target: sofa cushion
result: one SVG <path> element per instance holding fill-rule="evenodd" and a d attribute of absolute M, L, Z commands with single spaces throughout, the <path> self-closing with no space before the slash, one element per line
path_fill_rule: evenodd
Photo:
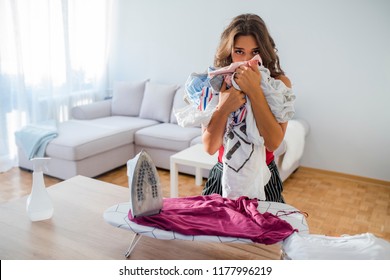
<path fill-rule="evenodd" d="M 141 82 L 129 82 L 123 81 L 114 83 L 114 87 L 113 92 L 111 109 L 112 115 L 135 116 L 139 116 L 140 109 L 142 102 L 145 89 L 146 80 Z"/>
<path fill-rule="evenodd" d="M 135 144 L 139 146 L 154 148 L 157 148 L 175 151 L 179 151 L 189 147 L 192 140 L 193 139 L 201 134 L 201 128 L 184 128 L 179 126 L 175 124 L 168 123 L 164 123 L 154 126 L 145 128 L 138 130 L 135 134 Z"/>
<path fill-rule="evenodd" d="M 178 124 L 176 117 L 174 113 L 175 110 L 180 109 L 188 105 L 184 100 L 185 93 L 185 89 L 182 87 L 180 87 L 176 92 L 174 98 L 171 115 L 170 118 L 170 123 Z"/>
<path fill-rule="evenodd" d="M 94 102 L 89 104 L 77 106 L 72 108 L 71 110 L 71 114 L 74 119 L 84 120 L 91 119 L 106 117 L 111 116 L 111 114 L 112 100 L 108 99 L 109 100 L 105 100 Z"/>
<path fill-rule="evenodd" d="M 153 125 L 159 124 L 159 122 L 154 120 L 144 119 L 137 117 L 115 116 L 110 116 L 112 117 L 101 118 L 95 119 L 90 121 L 91 124 L 102 126 L 113 129 L 118 129 L 131 130 L 134 134 L 135 130 Z M 130 140 L 134 141 L 134 137 Z"/>
<path fill-rule="evenodd" d="M 174 95 L 178 87 L 177 85 L 166 85 L 149 82 L 147 82 L 145 87 L 145 91 L 144 96 L 141 107 L 139 116 L 142 118 L 156 120 L 162 122 L 169 122 L 173 101 Z"/>
<path fill-rule="evenodd" d="M 135 142 L 134 141 L 134 134 L 136 130 L 155 124 L 155 121 L 128 117 L 114 116 L 93 120 L 84 121 L 82 120 L 71 120 L 58 124 L 58 137 L 52 140 L 47 146 L 46 153 L 48 157 L 58 158 L 68 160 L 81 160 L 94 155 Z"/>

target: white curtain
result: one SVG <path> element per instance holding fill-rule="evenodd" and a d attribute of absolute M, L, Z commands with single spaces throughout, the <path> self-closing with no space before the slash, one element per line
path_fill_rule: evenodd
<path fill-rule="evenodd" d="M 17 154 L 14 133 L 26 124 L 54 120 L 59 123 L 70 118 L 69 111 L 74 106 L 91 102 L 105 97 L 107 86 L 108 55 L 111 6 L 111 0 L 0 0 L 0 172 L 4 172 L 17 164 Z"/>

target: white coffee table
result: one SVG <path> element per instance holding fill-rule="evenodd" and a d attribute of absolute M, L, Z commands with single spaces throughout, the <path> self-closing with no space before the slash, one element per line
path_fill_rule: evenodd
<path fill-rule="evenodd" d="M 218 153 L 211 155 L 207 154 L 204 150 L 203 144 L 196 144 L 182 151 L 175 154 L 170 157 L 170 197 L 178 197 L 178 165 L 182 165 L 191 166 L 195 167 L 195 182 L 199 187 L 202 183 L 202 169 L 210 170 L 216 163 L 218 157 Z"/>

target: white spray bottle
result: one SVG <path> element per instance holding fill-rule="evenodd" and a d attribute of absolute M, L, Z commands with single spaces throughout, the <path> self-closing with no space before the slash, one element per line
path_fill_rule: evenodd
<path fill-rule="evenodd" d="M 26 207 L 29 218 L 33 221 L 39 221 L 48 219 L 52 217 L 54 209 L 50 198 L 45 186 L 43 174 L 43 170 L 50 158 L 33 158 L 31 160 L 33 164 L 33 176 L 32 189 L 31 193 L 28 198 Z"/>

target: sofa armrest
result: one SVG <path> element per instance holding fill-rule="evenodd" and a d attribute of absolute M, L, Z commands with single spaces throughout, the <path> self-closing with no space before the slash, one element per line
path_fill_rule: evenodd
<path fill-rule="evenodd" d="M 284 139 L 285 147 L 285 151 L 282 163 L 281 164 L 281 169 L 286 170 L 290 169 L 297 161 L 298 163 L 303 155 L 305 145 L 305 140 L 309 132 L 309 125 L 306 121 L 299 119 L 298 120 L 294 119 L 289 121 Z"/>
<path fill-rule="evenodd" d="M 273 153 L 274 153 L 274 157 L 276 158 L 282 156 L 286 151 L 286 143 L 284 139 L 281 144 L 279 146 Z"/>
<path fill-rule="evenodd" d="M 98 118 L 111 116 L 111 99 L 107 99 L 109 100 L 98 101 L 90 104 L 85 105 L 77 106 L 71 109 L 71 114 L 74 119 L 85 120 Z"/>

